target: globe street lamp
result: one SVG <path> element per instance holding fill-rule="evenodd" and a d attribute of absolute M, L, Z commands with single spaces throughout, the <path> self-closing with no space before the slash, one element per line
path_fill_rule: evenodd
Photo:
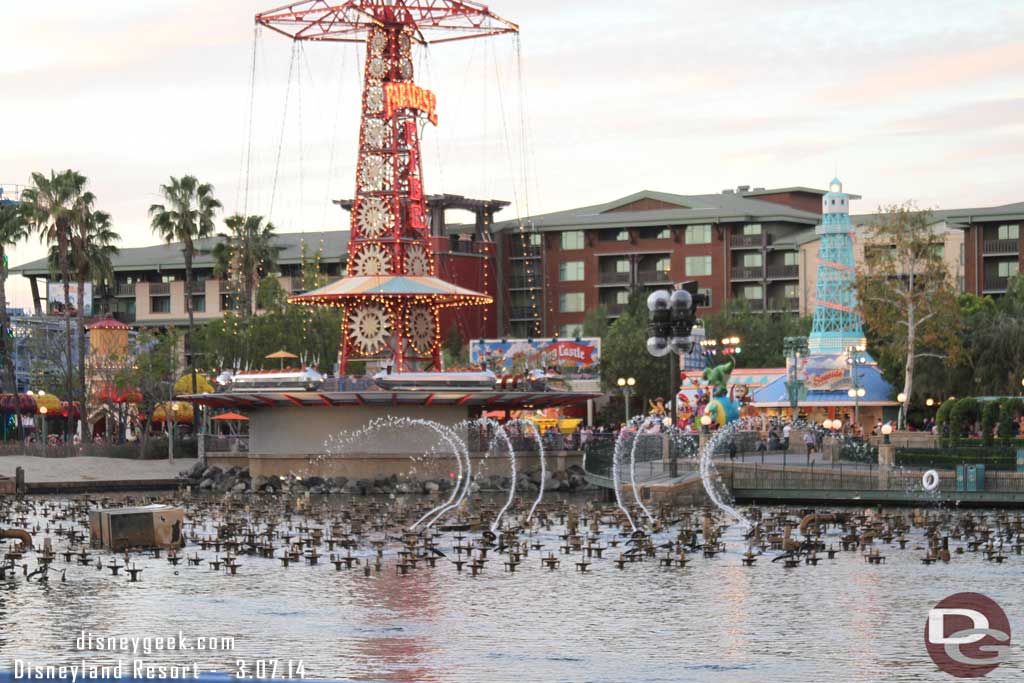
<path fill-rule="evenodd" d="M 925 403 L 927 407 L 931 407 L 934 406 L 935 402 L 933 398 L 928 398 Z"/>
<path fill-rule="evenodd" d="M 698 306 L 706 305 L 707 300 L 705 295 L 698 293 L 698 283 L 690 280 L 674 291 L 664 290 L 656 290 L 649 295 L 647 301 L 649 312 L 648 338 L 646 344 L 648 352 L 655 357 L 669 356 L 669 388 L 671 425 L 675 425 L 677 420 L 676 407 L 680 381 L 678 366 L 679 354 L 690 352 L 694 347 L 691 331 L 696 322 L 696 311 Z M 677 453 L 670 449 L 669 473 L 672 478 L 678 476 L 678 464 Z"/>
<path fill-rule="evenodd" d="M 883 444 L 890 444 L 890 436 L 893 430 L 892 426 L 888 422 L 882 426 L 881 431 L 883 438 Z"/>
<path fill-rule="evenodd" d="M 701 415 L 700 421 L 701 425 L 701 430 L 704 434 L 709 432 L 709 427 L 712 421 L 709 415 Z"/>
<path fill-rule="evenodd" d="M 47 427 L 46 416 L 49 409 L 45 406 L 40 406 L 39 411 L 42 416 L 41 420 L 42 424 L 42 434 L 43 438 L 42 445 L 45 447 L 47 444 Z"/>
<path fill-rule="evenodd" d="M 633 393 L 636 382 L 635 378 L 631 377 L 625 378 L 621 377 L 617 379 L 617 384 L 622 391 L 625 405 L 625 420 L 627 424 L 630 418 L 629 414 L 630 404 L 630 397 Z"/>
<path fill-rule="evenodd" d="M 850 368 L 852 387 L 848 392 L 848 396 L 854 399 L 855 403 L 855 423 L 859 425 L 859 399 L 865 395 L 866 391 L 859 386 L 859 376 L 858 367 L 868 364 L 869 360 L 865 353 L 866 348 L 862 345 L 857 346 L 852 346 L 847 348 L 847 357 L 846 361 Z"/>
<path fill-rule="evenodd" d="M 795 422 L 798 416 L 798 407 L 799 401 L 806 397 L 806 389 L 804 381 L 798 377 L 798 366 L 800 357 L 808 353 L 808 342 L 807 337 L 800 336 L 796 337 L 786 337 L 783 341 L 783 350 L 787 360 L 787 380 L 785 384 L 791 409 L 791 421 Z"/>
<path fill-rule="evenodd" d="M 907 396 L 904 392 L 900 392 L 897 397 L 897 401 L 898 401 L 900 405 L 897 422 L 897 428 L 902 429 L 905 427 L 904 422 L 904 417 L 905 405 L 907 401 Z"/>

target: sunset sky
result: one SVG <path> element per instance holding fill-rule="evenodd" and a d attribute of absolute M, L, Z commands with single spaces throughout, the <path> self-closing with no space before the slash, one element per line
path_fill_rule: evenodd
<path fill-rule="evenodd" d="M 745 2 L 493 0 L 492 9 L 521 26 L 520 44 L 510 37 L 435 46 L 418 61 L 417 80 L 437 93 L 440 122 L 424 134 L 425 190 L 513 200 L 500 219 L 603 202 L 643 189 L 690 194 L 714 192 L 738 185 L 823 187 L 837 170 L 850 191 L 864 196 L 856 212 L 903 199 L 942 209 L 1024 201 L 1024 3 L 940 0 L 892 2 L 858 0 Z M 253 29 L 253 15 L 276 4 L 254 0 L 52 0 L 43 4 L 5 3 L 0 58 L 0 185 L 25 185 L 33 171 L 73 168 L 85 174 L 128 247 L 154 243 L 146 213 L 169 176 L 190 173 L 214 184 L 227 212 L 268 213 L 280 232 L 347 228 L 347 216 L 328 202 L 353 194 L 361 50 L 344 44 L 305 45 L 296 54 L 285 37 Z M 35 239 L 13 251 L 13 265 L 40 257 L 45 251 Z M 27 280 L 13 276 L 11 304 L 29 306 Z"/>

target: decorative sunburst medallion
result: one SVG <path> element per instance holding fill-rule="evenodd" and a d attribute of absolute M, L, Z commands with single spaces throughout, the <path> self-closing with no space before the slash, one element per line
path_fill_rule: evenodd
<path fill-rule="evenodd" d="M 363 191 L 378 191 L 384 188 L 388 183 L 388 169 L 384 157 L 373 155 L 368 155 L 362 159 L 360 166 L 360 181 Z"/>
<path fill-rule="evenodd" d="M 413 67 L 412 63 L 410 59 L 406 58 L 401 61 L 400 66 L 400 75 L 402 80 L 411 80 L 413 76 Z"/>
<path fill-rule="evenodd" d="M 369 62 L 368 69 L 371 77 L 378 80 L 382 79 L 387 70 L 386 63 L 381 57 L 374 57 Z"/>
<path fill-rule="evenodd" d="M 384 103 L 384 96 L 382 87 L 377 85 L 366 88 L 366 106 L 368 111 L 373 114 L 378 114 L 383 111 Z"/>
<path fill-rule="evenodd" d="M 426 355 L 432 352 L 435 338 L 436 328 L 435 314 L 425 305 L 419 304 L 411 306 L 408 310 L 406 318 L 408 342 L 416 352 Z"/>
<path fill-rule="evenodd" d="M 418 244 L 412 244 L 407 247 L 405 251 L 405 274 L 413 276 L 425 276 L 429 275 L 429 264 L 427 255 L 423 246 Z"/>
<path fill-rule="evenodd" d="M 390 223 L 391 215 L 386 201 L 380 197 L 363 197 L 357 207 L 357 223 L 364 237 L 373 239 L 381 236 Z"/>
<path fill-rule="evenodd" d="M 376 118 L 369 118 L 365 120 L 364 133 L 364 137 L 366 142 L 370 147 L 378 149 L 384 147 L 385 143 L 387 127 L 382 119 Z"/>
<path fill-rule="evenodd" d="M 348 334 L 359 351 L 365 355 L 373 354 L 382 350 L 386 345 L 391 333 L 389 317 L 384 307 L 380 304 L 371 302 L 354 307 L 348 314 Z"/>
<path fill-rule="evenodd" d="M 372 52 L 376 54 L 380 54 L 386 45 L 386 38 L 383 33 L 377 32 L 372 35 L 369 42 Z"/>
<path fill-rule="evenodd" d="M 389 252 L 380 245 L 371 243 L 363 245 L 354 256 L 352 270 L 353 274 L 357 276 L 372 276 L 389 274 L 391 270 L 391 257 Z"/>

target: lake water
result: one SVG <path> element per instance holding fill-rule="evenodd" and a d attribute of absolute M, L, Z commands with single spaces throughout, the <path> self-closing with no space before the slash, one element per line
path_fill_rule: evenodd
<path fill-rule="evenodd" d="M 78 652 L 75 642 L 83 630 L 98 636 L 231 636 L 236 640 L 233 651 L 140 654 L 148 663 L 197 662 L 202 670 L 234 671 L 238 661 L 277 660 L 280 674 L 289 660 L 302 662 L 306 677 L 357 680 L 487 682 L 563 681 L 626 682 L 895 681 L 952 680 L 936 669 L 925 651 L 923 638 L 926 613 L 938 600 L 958 591 L 982 592 L 1002 604 L 1016 633 L 1024 633 L 1024 557 L 1013 555 L 1003 564 L 986 561 L 982 553 L 955 554 L 950 564 L 921 565 L 923 532 L 914 528 L 907 549 L 875 542 L 888 561 L 880 566 L 867 564 L 859 552 L 840 553 L 834 560 L 788 570 L 771 561 L 771 551 L 750 569 L 739 560 L 746 548 L 741 529 L 734 525 L 725 534 L 728 551 L 708 560 L 695 553 L 686 569 L 662 568 L 652 559 L 615 568 L 610 550 L 584 574 L 573 570 L 575 556 L 561 555 L 562 567 L 552 572 L 541 567 L 540 552 L 530 552 L 514 574 L 506 572 L 496 552 L 477 578 L 441 560 L 434 570 L 421 565 L 403 578 L 394 569 L 396 545 L 389 546 L 382 573 L 366 578 L 361 569 L 336 571 L 331 564 L 281 566 L 281 561 L 244 556 L 237 576 L 149 557 L 133 558 L 144 570 L 141 582 L 56 559 L 54 567 L 67 570 L 65 583 L 55 574 L 47 586 L 18 577 L 0 582 L 0 668 L 13 666 L 14 657 L 39 663 L 112 661 L 111 655 Z M 1013 660 L 989 675 L 988 680 L 1021 680 L 1020 649 L 1015 645 Z M 558 555 L 559 528 L 537 533 L 536 539 Z M 444 533 L 439 547 L 451 556 L 454 539 Z M 211 560 L 216 553 L 190 546 L 187 551 Z M 832 528 L 826 542 L 838 545 L 838 531 Z M 603 527 L 605 543 L 616 531 Z M 675 536 L 671 530 L 657 536 L 661 541 Z"/>

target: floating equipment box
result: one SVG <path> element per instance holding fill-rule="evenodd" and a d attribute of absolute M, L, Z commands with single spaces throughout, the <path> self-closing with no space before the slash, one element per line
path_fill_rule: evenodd
<path fill-rule="evenodd" d="M 165 505 L 151 505 L 140 507 L 103 509 L 90 511 L 90 539 L 93 546 L 117 551 L 127 548 L 176 548 L 184 546 L 184 510 L 178 507 Z"/>

